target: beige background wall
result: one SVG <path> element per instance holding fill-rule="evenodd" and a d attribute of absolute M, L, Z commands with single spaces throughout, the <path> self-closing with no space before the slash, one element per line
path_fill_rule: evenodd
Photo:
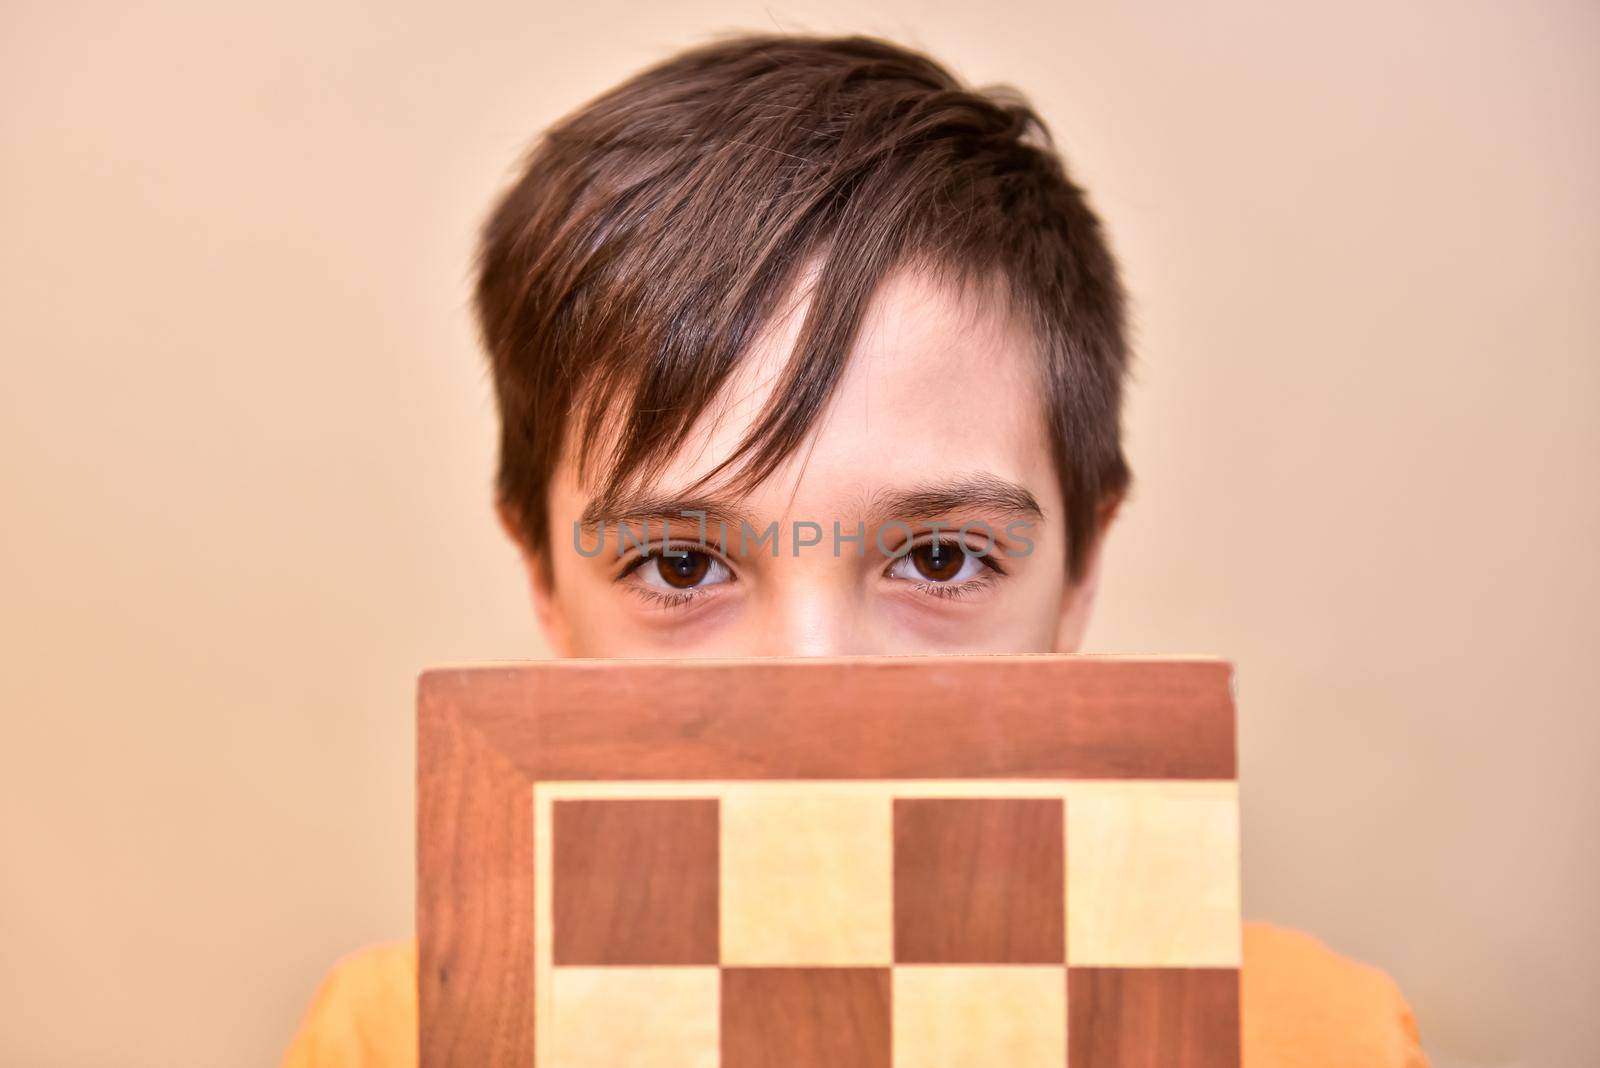
<path fill-rule="evenodd" d="M 1241 666 L 1249 914 L 1304 927 L 1400 979 L 1439 1065 L 1581 1065 L 1600 1051 L 1600 869 L 1597 865 L 1600 483 L 1600 8 L 1592 3 L 1143 4 L 754 2 L 416 5 L 0 4 L 0 649 L 0 1063 L 34 1065 L 270 1065 L 325 967 L 347 949 L 410 931 L 413 680 L 426 663 L 537 654 L 517 561 L 490 518 L 492 407 L 465 308 L 472 231 L 534 130 L 647 61 L 723 28 L 875 31 L 930 48 L 975 81 L 1010 80 L 1032 93 L 1109 222 L 1136 297 L 1141 366 L 1128 426 L 1139 489 L 1113 544 L 1094 650 L 1221 652 Z"/>

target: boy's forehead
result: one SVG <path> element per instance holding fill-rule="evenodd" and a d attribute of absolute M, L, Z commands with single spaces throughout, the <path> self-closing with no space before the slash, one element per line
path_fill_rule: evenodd
<path fill-rule="evenodd" d="M 1049 447 L 1035 338 L 1013 314 L 1000 285 L 974 284 L 958 287 L 919 269 L 891 274 L 870 303 L 836 392 L 803 444 L 744 499 L 745 510 L 767 518 L 816 511 L 821 518 L 856 514 L 887 489 L 975 476 L 1026 488 L 1049 512 L 1060 496 Z M 628 472 L 634 490 L 665 499 L 708 494 L 702 482 L 748 435 L 781 383 L 810 301 L 805 279 L 760 336 L 714 404 L 698 420 L 683 444 L 649 472 Z M 557 482 L 587 503 L 597 486 L 579 485 L 571 463 L 564 462 Z"/>

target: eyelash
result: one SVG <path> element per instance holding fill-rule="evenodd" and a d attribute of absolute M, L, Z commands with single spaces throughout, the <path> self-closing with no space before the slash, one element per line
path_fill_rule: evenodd
<path fill-rule="evenodd" d="M 928 596 L 948 601 L 960 601 L 975 593 L 992 585 L 997 580 L 991 573 L 967 581 L 958 585 L 917 582 L 913 583 L 913 588 Z"/>
<path fill-rule="evenodd" d="M 641 598 L 660 608 L 674 608 L 681 607 L 700 596 L 695 590 L 691 589 L 681 591 L 667 592 L 637 585 L 634 589 L 635 594 Z"/>

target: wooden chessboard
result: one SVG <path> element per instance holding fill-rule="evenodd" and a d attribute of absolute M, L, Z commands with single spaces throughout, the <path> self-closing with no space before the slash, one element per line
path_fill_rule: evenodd
<path fill-rule="evenodd" d="M 422 1065 L 537 1065 L 541 1068 L 848 1068 L 1238 1066 L 1240 937 L 1237 797 L 1231 667 L 1218 661 L 1045 657 L 969 657 L 673 663 L 577 661 L 439 669 L 423 674 L 419 688 L 419 925 Z"/>

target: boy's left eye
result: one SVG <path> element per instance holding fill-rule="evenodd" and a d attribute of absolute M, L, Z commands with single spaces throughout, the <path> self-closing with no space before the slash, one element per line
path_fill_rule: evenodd
<path fill-rule="evenodd" d="M 951 541 L 934 541 L 920 544 L 892 563 L 888 571 L 890 577 L 941 585 L 957 585 L 980 577 L 990 566 L 982 556 L 966 550 L 960 543 Z"/>

